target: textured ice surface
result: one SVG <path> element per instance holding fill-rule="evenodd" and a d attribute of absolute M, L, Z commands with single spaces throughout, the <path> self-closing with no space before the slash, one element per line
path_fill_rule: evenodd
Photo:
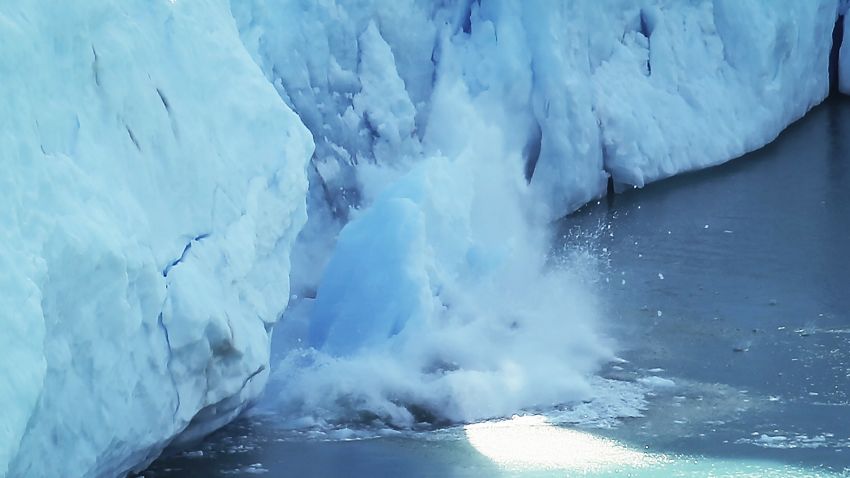
<path fill-rule="evenodd" d="M 786 126 L 822 100 L 828 89 L 828 59 L 836 15 L 846 8 L 839 0 L 782 3 L 705 0 L 695 2 L 608 0 L 598 2 L 486 1 L 371 0 L 362 2 L 258 0 L 232 3 L 243 37 L 272 82 L 313 132 L 318 144 L 314 161 L 321 182 L 332 194 L 335 206 L 359 204 L 366 185 L 361 179 L 370 164 L 400 167 L 409 159 L 433 153 L 422 140 L 434 130 L 464 134 L 463 123 L 432 116 L 436 84 L 447 76 L 460 77 L 473 98 L 498 94 L 507 118 L 489 118 L 523 143 L 523 154 L 533 189 L 551 208 L 550 215 L 562 215 L 603 192 L 608 173 L 619 183 L 639 186 L 677 173 L 723 162 L 768 143 Z M 461 66 L 446 72 L 445 58 L 460 57 Z M 341 187 L 358 191 L 342 199 L 333 193 Z"/>
<path fill-rule="evenodd" d="M 0 8 L 0 145 L 3 174 L 0 180 L 0 270 L 0 309 L 2 313 L 0 384 L 0 477 L 114 476 L 151 459 L 177 435 L 187 438 L 228 421 L 261 391 L 268 374 L 269 329 L 288 302 L 289 246 L 304 221 L 305 163 L 311 152 L 310 136 L 263 76 L 242 45 L 227 4 L 221 1 L 179 2 L 140 1 L 8 3 Z"/>

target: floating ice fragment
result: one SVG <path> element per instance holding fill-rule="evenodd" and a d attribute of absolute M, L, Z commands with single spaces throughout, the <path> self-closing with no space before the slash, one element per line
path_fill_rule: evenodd
<path fill-rule="evenodd" d="M 675 387 L 675 381 L 656 376 L 650 376 L 648 377 L 644 377 L 637 379 L 637 382 L 646 386 L 653 388 L 670 388 Z"/>

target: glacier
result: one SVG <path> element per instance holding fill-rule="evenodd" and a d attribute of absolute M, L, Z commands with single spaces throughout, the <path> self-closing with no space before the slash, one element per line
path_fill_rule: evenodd
<path fill-rule="evenodd" d="M 396 427 L 412 427 L 420 421 L 468 421 L 593 397 L 592 374 L 617 351 L 604 337 L 604 305 L 593 289 L 599 257 L 579 247 L 558 262 L 549 254 L 550 222 L 606 194 L 730 160 L 765 144 L 827 96 L 834 26 L 848 8 L 845 1 L 609 0 L 594 2 L 434 0 L 106 0 L 0 6 L 2 89 L 2 248 L 3 364 L 0 368 L 0 477 L 118 476 L 145 466 L 165 449 L 196 439 L 236 417 L 270 385 L 267 403 L 297 427 L 342 423 L 354 416 Z M 848 92 L 850 60 L 843 41 L 839 55 L 839 88 Z M 271 330 L 290 347 L 270 372 Z"/>
<path fill-rule="evenodd" d="M 168 445 L 196 438 L 229 421 L 259 395 L 268 376 L 269 330 L 288 301 L 289 248 L 305 219 L 306 165 L 313 148 L 309 133 L 272 88 L 243 48 L 227 3 L 221 1 L 161 2 L 123 1 L 7 3 L 0 7 L 0 67 L 2 71 L 0 133 L 2 156 L 0 246 L 2 318 L 0 384 L 0 477 L 119 476 L 148 463 Z"/>

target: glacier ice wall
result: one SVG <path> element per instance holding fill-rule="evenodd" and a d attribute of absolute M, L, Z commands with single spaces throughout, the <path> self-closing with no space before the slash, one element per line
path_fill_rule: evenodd
<path fill-rule="evenodd" d="M 263 76 L 242 45 L 227 3 L 217 0 L 186 2 L 119 1 L 89 2 L 19 2 L 0 6 L 0 152 L 1 253 L 0 308 L 2 315 L 0 382 L 0 477 L 117 476 L 151 460 L 174 440 L 190 439 L 228 421 L 260 392 L 268 376 L 269 330 L 288 301 L 289 247 L 306 218 L 304 199 L 307 185 L 304 166 L 313 149 L 309 134 Z"/>
<path fill-rule="evenodd" d="M 387 167 L 421 155 L 421 140 L 427 128 L 440 57 L 447 43 L 466 51 L 464 79 L 474 94 L 489 89 L 494 81 L 510 84 L 508 102 L 515 103 L 516 127 L 526 139 L 531 182 L 558 217 L 603 193 L 605 178 L 610 174 L 618 184 L 639 186 L 670 175 L 723 162 L 768 143 L 788 124 L 826 97 L 832 28 L 839 9 L 846 9 L 839 0 L 781 3 L 704 0 L 695 2 L 612 0 L 583 3 L 531 0 L 517 7 L 497 0 L 320 2 L 270 0 L 232 3 L 244 39 L 285 100 L 299 113 L 316 138 L 317 148 L 313 161 L 320 182 L 329 190 L 330 200 L 360 205 L 364 185 L 357 182 L 373 162 Z M 369 71 L 376 67 L 374 41 L 387 45 L 380 77 L 387 83 L 376 88 Z M 403 104 L 403 112 L 392 110 L 391 103 Z M 372 103 L 372 112 L 361 106 Z"/>
<path fill-rule="evenodd" d="M 618 190 L 724 162 L 764 145 L 826 96 L 833 26 L 842 6 L 840 1 L 780 2 L 625 0 L 582 2 L 463 0 L 435 2 L 423 0 L 381 1 L 233 0 L 241 37 L 283 99 L 300 115 L 318 143 L 311 165 L 310 219 L 298 245 L 293 279 L 303 298 L 305 348 L 290 353 L 279 370 L 281 404 L 296 415 L 335 419 L 354 410 L 407 426 L 425 414 L 460 421 L 511 412 L 517 408 L 582 397 L 581 377 L 612 355 L 593 329 L 598 310 L 583 281 L 548 263 L 546 223 L 605 193 L 609 178 Z M 535 355 L 528 347 L 536 341 L 547 354 Z M 327 237 L 340 230 L 338 243 Z"/>

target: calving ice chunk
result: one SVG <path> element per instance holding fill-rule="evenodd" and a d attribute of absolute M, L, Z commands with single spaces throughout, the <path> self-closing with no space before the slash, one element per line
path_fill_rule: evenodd
<path fill-rule="evenodd" d="M 608 0 L 599 2 L 535 1 L 371 1 L 361 2 L 280 2 L 273 8 L 266 2 L 232 2 L 243 39 L 280 93 L 304 119 L 320 144 L 313 159 L 318 172 L 311 180 L 311 223 L 320 224 L 301 236 L 300 246 L 310 263 L 295 265 L 295 281 L 311 294 L 305 349 L 291 351 L 278 370 L 279 410 L 294 417 L 343 422 L 353 416 L 375 417 L 404 427 L 418 420 L 466 420 L 509 413 L 519 408 L 583 398 L 590 391 L 583 380 L 612 355 L 596 331 L 595 299 L 582 282 L 594 269 L 579 258 L 560 269 L 546 262 L 547 223 L 606 193 L 608 180 L 615 191 L 726 161 L 765 144 L 826 96 L 833 24 L 842 7 L 837 0 L 782 4 L 711 0 L 693 2 Z M 335 250 L 309 255 L 327 234 L 342 227 Z M 314 257 L 329 258 L 323 274 L 314 274 L 324 263 Z M 382 95 L 366 104 L 380 83 Z"/>

